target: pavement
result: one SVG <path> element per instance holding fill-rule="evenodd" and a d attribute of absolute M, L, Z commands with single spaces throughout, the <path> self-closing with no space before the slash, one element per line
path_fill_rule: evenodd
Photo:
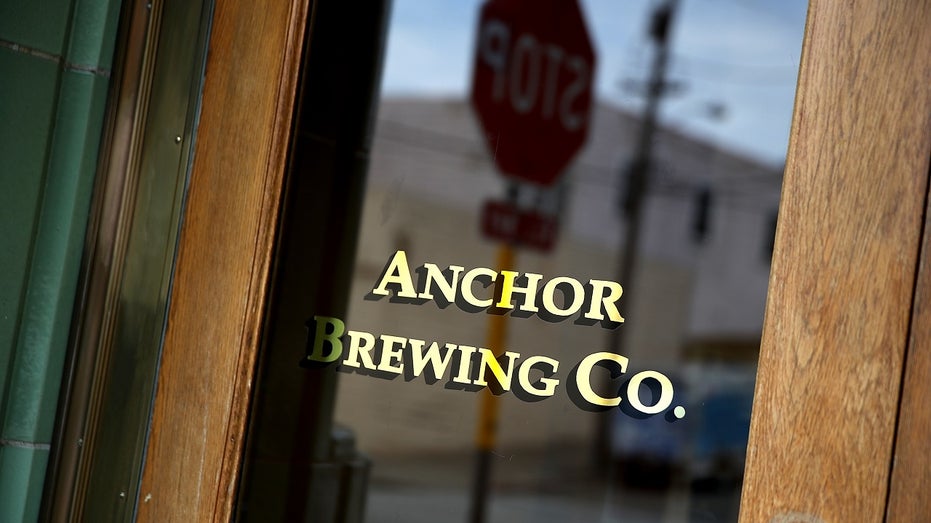
<path fill-rule="evenodd" d="M 494 454 L 485 521 L 489 523 L 703 523 L 736 521 L 739 502 L 739 484 L 710 491 L 697 491 L 683 478 L 674 478 L 668 488 L 643 488 L 622 484 L 616 476 L 595 474 L 591 465 L 570 454 L 560 455 L 550 452 L 526 451 Z M 366 523 L 471 523 L 470 510 L 473 491 L 474 455 L 442 455 L 375 457 L 366 502 Z"/>

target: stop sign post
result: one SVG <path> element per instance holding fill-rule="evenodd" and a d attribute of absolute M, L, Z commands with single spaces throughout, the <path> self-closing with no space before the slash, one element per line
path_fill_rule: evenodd
<path fill-rule="evenodd" d="M 595 56 L 576 0 L 487 0 L 480 11 L 472 83 L 471 100 L 483 130 L 491 154 L 500 171 L 521 181 L 547 187 L 557 181 L 586 139 L 592 102 L 592 91 Z M 501 240 L 496 267 L 500 270 L 513 268 L 513 244 L 520 243 L 544 250 L 552 249 L 558 222 L 556 216 L 545 216 L 533 210 L 521 212 L 510 202 L 490 201 L 483 208 L 482 224 L 485 235 Z M 494 395 L 486 394 L 482 396 L 477 443 L 477 464 L 470 518 L 473 523 L 484 522 L 497 415 Z M 505 315 L 492 315 L 490 319 L 488 346 L 500 353 L 508 335 Z"/>
<path fill-rule="evenodd" d="M 540 185 L 549 185 L 557 180 L 586 139 L 592 102 L 592 89 L 595 57 L 584 22 L 576 0 L 488 0 L 482 7 L 479 19 L 471 98 L 496 165 L 504 174 Z"/>

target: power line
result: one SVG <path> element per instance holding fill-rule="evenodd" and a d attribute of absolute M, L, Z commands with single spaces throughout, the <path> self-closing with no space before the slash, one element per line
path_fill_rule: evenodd
<path fill-rule="evenodd" d="M 673 56 L 674 60 L 683 60 L 689 62 L 696 62 L 706 67 L 751 70 L 768 70 L 784 72 L 798 71 L 798 61 L 778 63 L 733 62 L 716 58 L 711 58 L 674 51 Z"/>

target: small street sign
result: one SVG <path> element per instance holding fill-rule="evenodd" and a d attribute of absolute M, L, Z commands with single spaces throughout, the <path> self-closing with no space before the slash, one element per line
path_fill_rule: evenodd
<path fill-rule="evenodd" d="M 504 242 L 547 252 L 553 249 L 558 231 L 558 217 L 554 215 L 546 215 L 536 211 L 522 211 L 510 202 L 489 200 L 483 206 L 481 221 L 483 233 L 486 237 Z"/>

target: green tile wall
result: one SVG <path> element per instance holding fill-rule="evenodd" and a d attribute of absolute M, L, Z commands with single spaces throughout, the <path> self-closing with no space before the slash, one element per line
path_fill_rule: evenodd
<path fill-rule="evenodd" d="M 45 449 L 14 447 L 4 447 L 0 455 L 0 484 L 4 484 L 4 489 L 0 491 L 0 515 L 4 522 L 30 522 L 37 521 L 44 478 L 49 455 L 49 451 Z"/>
<path fill-rule="evenodd" d="M 55 55 L 61 55 L 67 33 L 68 20 L 71 14 L 72 0 L 4 0 L 0 5 L 0 39 Z"/>
<path fill-rule="evenodd" d="M 2 413 L 3 395 L 7 387 L 7 378 L 21 316 L 21 308 L 38 218 L 38 211 L 43 187 L 58 87 L 59 68 L 55 63 L 0 48 L 0 189 L 0 279 L 0 413 Z"/>
<path fill-rule="evenodd" d="M 105 98 L 106 79 L 88 74 L 65 71 L 62 75 L 54 135 L 49 154 L 47 179 L 37 227 L 28 284 L 23 304 L 12 374 L 7 389 L 8 400 L 0 434 L 3 438 L 35 442 L 47 442 L 52 432 L 56 403 L 48 399 L 57 398 L 60 370 L 69 328 L 77 276 L 76 265 L 80 259 Z"/>
<path fill-rule="evenodd" d="M 38 514 L 73 307 L 103 120 L 120 1 L 52 0 L 6 0 L 0 3 L 0 522 L 34 521 Z"/>
<path fill-rule="evenodd" d="M 64 51 L 64 58 L 67 63 L 82 66 L 100 67 L 109 68 L 113 54 L 119 2 L 114 0 L 106 1 L 99 1 L 77 0 L 67 47 Z"/>

